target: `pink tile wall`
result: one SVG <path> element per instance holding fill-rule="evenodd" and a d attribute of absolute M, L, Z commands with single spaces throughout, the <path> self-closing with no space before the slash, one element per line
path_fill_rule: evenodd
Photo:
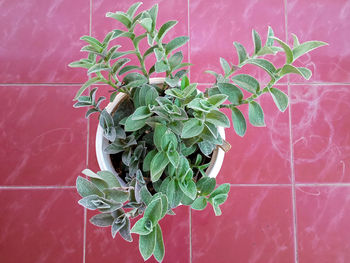
<path fill-rule="evenodd" d="M 316 39 L 326 41 L 329 45 L 300 58 L 299 65 L 308 66 L 313 72 L 313 78 L 308 83 L 297 77 L 284 80 L 278 87 L 290 94 L 291 106 L 286 112 L 280 113 L 267 95 L 260 100 L 266 114 L 267 128 L 255 128 L 249 125 L 244 139 L 236 136 L 232 128 L 226 130 L 227 139 L 233 146 L 227 154 L 217 182 L 231 182 L 231 191 L 221 217 L 215 217 L 210 207 L 201 212 L 182 207 L 176 210 L 176 216 L 166 218 L 162 224 L 165 237 L 166 253 L 164 262 L 273 263 L 350 262 L 349 232 L 350 212 L 350 55 L 348 45 L 350 38 L 350 2 L 346 0 L 321 1 L 289 0 L 202 1 L 196 0 L 146 0 L 142 8 L 148 8 L 159 2 L 160 24 L 170 20 L 179 20 L 179 24 L 169 33 L 170 37 L 188 35 L 192 38 L 183 50 L 186 59 L 193 64 L 190 75 L 192 81 L 200 83 L 202 88 L 212 81 L 212 77 L 203 73 L 207 69 L 220 71 L 219 56 L 236 63 L 237 58 L 232 42 L 238 41 L 252 51 L 251 30 L 256 28 L 265 42 L 267 26 L 271 25 L 279 38 L 290 41 L 290 33 L 296 33 L 301 41 Z M 75 179 L 86 166 L 94 170 L 98 169 L 94 148 L 94 141 L 97 119 L 93 118 L 88 122 L 84 117 L 84 110 L 73 109 L 71 100 L 77 90 L 87 78 L 85 70 L 67 68 L 67 63 L 82 57 L 80 36 L 91 34 L 101 39 L 105 33 L 120 25 L 104 16 L 107 11 L 126 10 L 131 1 L 93 0 L 24 0 L 26 1 L 0 1 L 0 92 L 2 100 L 0 107 L 0 201 L 3 213 L 0 217 L 0 262 L 142 262 L 137 247 L 137 241 L 129 245 L 117 236 L 113 241 L 108 230 L 96 228 L 87 221 L 93 214 L 87 213 L 77 204 L 78 196 L 74 188 Z M 245 71 L 266 83 L 267 77 L 263 72 L 248 67 Z M 273 60 L 277 66 L 285 59 L 281 56 Z M 106 93 L 106 86 L 101 85 L 99 93 Z M 123 39 L 124 50 L 128 49 L 128 43 Z M 242 111 L 246 114 L 248 110 L 242 106 Z"/>

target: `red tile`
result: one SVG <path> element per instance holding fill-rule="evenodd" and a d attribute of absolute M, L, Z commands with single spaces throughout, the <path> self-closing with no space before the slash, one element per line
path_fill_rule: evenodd
<path fill-rule="evenodd" d="M 324 263 L 332 262 L 337 263 L 346 262 L 350 262 L 350 237 L 348 233 L 350 226 L 350 212 L 349 208 L 350 202 L 350 187 L 325 187 L 303 187 L 297 188 L 296 197 L 298 233 L 298 245 L 299 263 L 315 262 Z"/>
<path fill-rule="evenodd" d="M 76 177 L 85 166 L 86 152 L 86 139 L 87 125 L 84 115 L 85 111 L 81 109 L 74 109 L 72 99 L 79 86 L 1 86 L 0 91 L 4 99 L 0 105 L 0 140 L 1 144 L 0 153 L 0 161 L 1 185 L 74 185 Z"/>
<path fill-rule="evenodd" d="M 299 65 L 309 67 L 313 72 L 312 81 L 335 82 L 350 82 L 350 53 L 348 45 L 350 26 L 348 22 L 350 18 L 350 2 L 345 0 L 329 1 L 319 1 L 297 0 L 295 1 L 287 1 L 288 29 L 288 33 L 292 33 L 296 34 L 301 42 L 313 40 L 318 40 L 328 42 L 329 46 L 320 48 L 307 55 L 300 57 L 300 61 Z M 300 82 L 304 80 L 299 78 L 296 81 L 293 77 L 291 80 Z"/>
<path fill-rule="evenodd" d="M 114 240 L 111 235 L 110 228 L 99 228 L 88 222 L 87 225 L 86 262 L 103 262 L 107 263 L 112 262 L 121 262 L 125 263 L 144 262 L 138 248 L 138 236 L 133 234 L 134 241 L 131 243 L 124 241 L 118 233 Z M 184 207 L 179 207 L 174 210 L 176 214 L 175 216 L 171 216 L 167 215 L 160 223 L 162 229 L 165 247 L 165 256 L 163 262 L 180 263 L 189 262 L 189 208 L 182 206 Z M 152 257 L 145 262 L 156 262 L 152 255 Z M 88 219 L 94 214 L 92 213 L 88 213 Z"/>
<path fill-rule="evenodd" d="M 24 262 L 41 262 L 82 262 L 83 252 L 83 211 L 76 202 L 79 200 L 75 190 L 71 189 L 50 189 L 30 190 L 0 190 L 0 202 L 2 210 L 2 215 L 0 218 L 1 229 L 0 246 L 0 256 L 1 262 L 11 263 Z"/>
<path fill-rule="evenodd" d="M 292 126 L 295 174 L 297 182 L 317 182 L 321 183 L 330 182 L 349 182 L 350 180 L 348 169 L 350 162 L 350 151 L 349 147 L 350 143 L 350 121 L 349 117 L 350 111 L 350 86 L 292 86 Z"/>
<path fill-rule="evenodd" d="M 157 20 L 157 30 L 166 22 L 170 20 L 177 20 L 178 24 L 168 32 L 164 39 L 164 43 L 178 36 L 188 36 L 187 2 L 187 0 L 169 0 L 165 1 L 145 0 L 139 8 L 137 13 L 144 10 L 149 9 L 155 4 L 159 3 L 159 8 Z M 122 11 L 125 12 L 131 5 L 133 3 L 127 0 L 122 0 L 117 2 L 112 0 L 102 1 L 93 1 L 93 12 L 92 35 L 102 40 L 107 33 L 115 29 L 126 30 L 126 28 L 118 21 L 112 18 L 106 18 L 105 15 L 108 12 Z M 119 38 L 112 41 L 113 45 L 121 45 L 120 51 L 133 50 L 134 48 L 130 40 L 126 38 Z M 147 71 L 156 62 L 153 54 L 146 59 L 146 65 Z M 187 44 L 177 51 L 182 51 L 184 55 L 184 62 L 188 62 L 188 44 Z M 148 49 L 147 39 L 146 38 L 140 41 L 140 49 L 142 53 Z M 128 56 L 131 60 L 127 65 L 140 65 L 135 55 Z M 144 32 L 141 26 L 136 26 L 135 31 L 138 35 Z M 152 77 L 165 75 L 163 74 L 157 73 Z"/>
<path fill-rule="evenodd" d="M 278 110 L 269 94 L 263 94 L 259 100 L 264 111 L 266 127 L 254 127 L 249 122 L 247 104 L 240 107 L 247 121 L 247 131 L 243 138 L 236 134 L 231 123 L 231 127 L 225 130 L 226 134 L 226 139 L 232 146 L 229 152 L 226 153 L 223 165 L 217 179 L 218 183 L 224 183 L 228 182 L 233 184 L 246 183 L 256 184 L 261 183 L 290 183 L 290 149 L 288 108 L 283 114 Z M 283 86 L 278 86 L 278 88 L 287 93 L 287 87 Z M 231 113 L 226 111 L 228 117 L 231 118 Z"/>
<path fill-rule="evenodd" d="M 71 0 L 57 0 L 53 1 L 39 0 L 27 0 L 23 1 L 8 1 L 0 3 L 0 8 L 2 12 L 0 19 L 1 28 L 0 69 L 0 78 L 2 83 L 48 83 L 52 82 L 61 83 L 83 82 L 87 78 L 83 70 L 67 68 L 69 63 L 82 57 L 82 55 L 79 51 L 83 43 L 78 39 L 83 35 L 89 33 L 89 1 L 85 0 L 69 1 Z"/>
<path fill-rule="evenodd" d="M 219 217 L 216 217 L 211 207 L 207 207 L 205 211 L 192 211 L 192 247 L 193 263 L 197 263 L 218 262 L 223 263 L 240 262 L 262 263 L 271 262 L 281 262 L 285 263 L 294 262 L 293 247 L 293 226 L 291 200 L 291 193 L 289 188 L 237 187 L 231 187 L 228 200 L 222 207 L 223 214 Z"/>
<path fill-rule="evenodd" d="M 222 72 L 219 61 L 219 57 L 223 57 L 228 61 L 237 64 L 238 60 L 234 47 L 232 43 L 236 40 L 246 47 L 247 52 L 251 53 L 253 49 L 252 36 L 252 29 L 256 29 L 261 36 L 264 42 L 266 39 L 267 29 L 269 25 L 274 29 L 276 35 L 281 39 L 285 39 L 284 26 L 284 6 L 283 1 L 279 0 L 257 1 L 253 0 L 227 1 L 222 0 L 218 1 L 190 1 L 191 63 L 195 64 L 191 69 L 191 79 L 193 82 L 206 83 L 210 83 L 214 81 L 213 77 L 203 72 L 206 70 L 213 70 L 217 72 Z M 255 75 L 265 82 L 268 78 L 265 73 L 255 67 L 245 66 L 247 67 L 243 72 Z M 276 59 L 276 67 L 284 60 Z"/>

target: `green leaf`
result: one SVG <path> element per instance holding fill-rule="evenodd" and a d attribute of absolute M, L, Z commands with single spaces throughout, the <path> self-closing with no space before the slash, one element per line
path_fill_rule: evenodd
<path fill-rule="evenodd" d="M 120 59 L 113 64 L 112 69 L 112 73 L 115 74 L 117 72 L 119 72 L 117 71 L 131 60 L 128 58 L 122 58 Z"/>
<path fill-rule="evenodd" d="M 237 51 L 237 52 L 239 59 L 239 64 L 241 64 L 247 59 L 248 59 L 247 53 L 244 47 L 244 46 L 237 42 L 234 42 L 234 45 Z"/>
<path fill-rule="evenodd" d="M 252 125 L 258 127 L 262 127 L 266 126 L 264 120 L 264 115 L 263 111 L 261 107 L 257 102 L 253 101 L 252 100 L 249 104 L 249 111 L 248 116 L 249 114 L 249 120 Z"/>
<path fill-rule="evenodd" d="M 260 89 L 260 85 L 258 81 L 253 77 L 249 75 L 245 74 L 239 74 L 232 77 L 232 81 L 233 81 L 239 86 L 249 92 L 252 93 L 256 94 L 259 90 Z"/>
<path fill-rule="evenodd" d="M 221 94 L 215 94 L 217 95 L 210 96 L 207 101 L 215 107 L 217 107 L 224 103 L 228 97 L 227 95 Z"/>
<path fill-rule="evenodd" d="M 279 90 L 275 88 L 270 88 L 269 90 L 271 95 L 272 95 L 274 101 L 276 105 L 281 112 L 284 112 L 288 106 L 288 97 L 286 94 Z"/>
<path fill-rule="evenodd" d="M 166 33 L 173 27 L 177 24 L 177 21 L 169 21 L 167 22 L 161 26 L 161 27 L 158 32 L 157 37 L 159 41 L 160 42 L 161 42 Z"/>
<path fill-rule="evenodd" d="M 230 127 L 230 122 L 227 116 L 223 113 L 218 110 L 212 110 L 206 115 L 205 119 L 206 121 L 211 123 L 217 126 L 226 127 Z"/>
<path fill-rule="evenodd" d="M 200 192 L 199 195 L 204 196 L 206 196 L 210 194 L 214 189 L 216 185 L 216 181 L 215 178 L 205 177 L 203 177 L 199 180 L 198 180 L 196 184 L 197 186 L 198 191 Z"/>
<path fill-rule="evenodd" d="M 144 214 L 144 218 L 149 219 L 153 224 L 153 226 L 155 226 L 161 218 L 162 214 L 162 202 L 161 198 L 159 198 L 150 202 L 150 203 L 145 210 Z"/>
<path fill-rule="evenodd" d="M 294 60 L 295 60 L 299 57 L 309 52 L 310 51 L 322 46 L 327 45 L 328 45 L 327 43 L 320 41 L 307 41 L 309 42 L 305 42 L 294 48 L 293 47 L 292 53 L 293 51 Z"/>
<path fill-rule="evenodd" d="M 139 21 L 139 22 L 142 27 L 148 32 L 151 32 L 152 30 L 152 19 L 150 18 L 144 18 Z"/>
<path fill-rule="evenodd" d="M 130 18 L 133 18 L 134 15 L 137 10 L 140 6 L 141 4 L 142 6 L 142 2 L 137 2 L 133 4 L 129 7 L 129 8 L 126 13 Z"/>
<path fill-rule="evenodd" d="M 146 260 L 150 258 L 155 248 L 156 240 L 156 229 L 153 229 L 153 230 L 150 234 L 146 235 L 141 235 L 139 239 L 139 250 L 144 260 Z"/>
<path fill-rule="evenodd" d="M 155 48 L 154 51 L 155 56 L 157 61 L 161 61 L 164 56 L 164 53 L 159 48 Z"/>
<path fill-rule="evenodd" d="M 134 120 L 132 118 L 133 115 L 131 115 L 126 119 L 125 126 L 125 131 L 129 132 L 130 131 L 136 131 L 140 129 L 146 125 L 147 117 L 146 119 Z"/>
<path fill-rule="evenodd" d="M 156 182 L 161 176 L 164 170 L 168 164 L 169 162 L 169 160 L 165 152 L 158 152 L 154 157 L 152 160 L 150 167 L 151 177 L 152 182 Z"/>
<path fill-rule="evenodd" d="M 204 155 L 209 156 L 211 154 L 215 147 L 215 144 L 212 143 L 208 141 L 201 141 L 203 142 L 199 142 L 198 145 L 201 151 Z"/>
<path fill-rule="evenodd" d="M 150 192 L 148 190 L 146 185 L 144 185 L 143 187 L 142 185 L 140 192 L 141 200 L 147 205 L 151 202 L 152 196 Z"/>
<path fill-rule="evenodd" d="M 184 195 L 181 189 L 177 180 L 173 179 L 170 179 L 167 185 L 167 194 L 169 202 L 171 208 L 173 208 L 177 207 L 180 203 Z"/>
<path fill-rule="evenodd" d="M 264 70 L 274 79 L 275 77 L 276 68 L 275 67 L 272 63 L 267 60 L 263 59 L 247 59 L 244 64 L 252 64 L 257 66 L 263 69 Z"/>
<path fill-rule="evenodd" d="M 153 150 L 149 152 L 148 153 L 143 161 L 143 171 L 146 172 L 150 171 L 150 165 L 152 160 L 156 154 L 158 152 L 155 150 Z"/>
<path fill-rule="evenodd" d="M 76 101 L 87 88 L 92 85 L 100 81 L 100 78 L 99 77 L 95 77 L 93 78 L 92 78 L 85 82 L 81 88 L 79 89 L 74 98 L 73 101 Z"/>
<path fill-rule="evenodd" d="M 197 194 L 197 190 L 196 185 L 192 179 L 190 179 L 190 180 L 182 182 L 179 183 L 180 188 L 183 193 L 191 199 L 193 200 L 195 199 Z"/>
<path fill-rule="evenodd" d="M 121 12 L 117 11 L 116 13 L 108 12 L 106 15 L 106 17 L 110 17 L 115 19 L 122 23 L 123 24 L 128 28 L 130 28 L 130 27 L 132 23 L 132 22 L 127 15 Z"/>
<path fill-rule="evenodd" d="M 200 197 L 196 198 L 194 202 L 192 203 L 191 208 L 195 210 L 204 210 L 206 208 L 207 204 L 207 199 L 203 196 L 198 196 Z"/>
<path fill-rule="evenodd" d="M 240 110 L 235 107 L 233 107 L 231 108 L 232 112 L 232 118 L 233 126 L 235 131 L 239 136 L 243 137 L 246 131 L 247 125 L 246 127 L 246 122 L 245 118 Z"/>
<path fill-rule="evenodd" d="M 272 39 L 278 42 L 284 50 L 286 55 L 286 64 L 288 64 L 292 63 L 294 59 L 293 58 L 293 53 L 290 47 L 283 41 L 275 37 L 269 37 Z"/>
<path fill-rule="evenodd" d="M 151 113 L 148 107 L 149 106 L 142 106 L 138 108 L 137 108 L 133 114 L 132 113 L 131 119 L 134 121 L 145 119 L 151 116 L 154 113 Z"/>
<path fill-rule="evenodd" d="M 128 74 L 123 78 L 123 81 L 127 87 L 131 86 L 132 87 L 137 87 L 142 86 L 142 85 L 147 83 L 148 81 L 146 77 L 141 74 L 137 72 L 133 72 Z"/>
<path fill-rule="evenodd" d="M 106 182 L 109 188 L 117 187 L 121 187 L 121 186 L 118 180 L 114 174 L 112 172 L 108 171 L 100 171 L 96 174 Z"/>
<path fill-rule="evenodd" d="M 173 69 L 174 68 L 180 64 L 181 64 L 181 63 L 183 59 L 183 55 L 181 51 L 180 51 L 178 52 L 177 52 L 170 57 L 169 60 L 170 67 Z"/>
<path fill-rule="evenodd" d="M 155 259 L 159 262 L 162 262 L 164 257 L 165 252 L 163 238 L 161 229 L 159 224 L 158 223 L 155 229 L 156 229 L 156 243 L 154 251 L 154 255 Z"/>
<path fill-rule="evenodd" d="M 156 73 L 160 73 L 165 72 L 169 70 L 170 70 L 169 66 L 167 65 L 165 61 L 161 60 L 163 61 L 159 61 L 155 63 L 155 69 Z"/>
<path fill-rule="evenodd" d="M 79 67 L 89 69 L 92 65 L 93 67 L 93 63 L 89 62 L 85 60 L 78 60 L 80 61 L 75 61 L 70 63 L 68 66 L 74 68 Z"/>
<path fill-rule="evenodd" d="M 112 225 L 114 220 L 114 218 L 110 215 L 112 214 L 102 213 L 100 214 L 96 214 L 95 216 L 91 217 L 89 221 L 93 224 L 100 227 L 107 227 Z"/>
<path fill-rule="evenodd" d="M 87 74 L 98 73 L 96 72 L 106 71 L 110 71 L 111 69 L 108 65 L 104 64 L 96 64 L 90 68 L 87 73 Z"/>
<path fill-rule="evenodd" d="M 293 73 L 296 74 L 303 76 L 305 79 L 309 80 L 311 77 L 312 73 L 309 69 L 301 67 L 295 67 L 292 65 L 284 65 L 279 74 L 281 75 L 279 76 L 284 76 L 284 75 Z"/>
<path fill-rule="evenodd" d="M 124 189 L 125 188 L 118 187 L 114 187 L 116 188 L 112 188 L 104 189 L 103 192 L 105 194 L 105 198 L 111 200 L 115 201 L 119 203 L 123 203 L 127 201 L 129 198 L 129 191 Z"/>
<path fill-rule="evenodd" d="M 155 28 L 157 19 L 158 9 L 158 4 L 154 4 L 156 5 L 153 5 L 151 9 L 150 8 L 148 12 L 150 16 L 151 17 L 153 22 L 152 25 L 152 32 Z"/>
<path fill-rule="evenodd" d="M 92 195 L 103 196 L 103 194 L 93 183 L 86 179 L 80 176 L 78 176 L 76 182 L 76 186 L 77 190 L 81 197 L 86 197 Z"/>
<path fill-rule="evenodd" d="M 135 69 L 137 69 L 142 70 L 137 66 L 130 65 L 126 66 L 120 69 L 119 73 L 118 74 L 119 76 L 124 74 L 125 73 Z"/>
<path fill-rule="evenodd" d="M 268 27 L 268 32 L 265 46 L 270 47 L 273 45 L 274 41 L 274 40 L 270 38 L 274 36 L 274 34 L 273 30 L 269 25 Z"/>
<path fill-rule="evenodd" d="M 228 194 L 228 193 L 230 190 L 230 184 L 226 183 L 227 184 L 223 184 L 219 186 L 211 193 L 210 198 L 212 198 L 220 194 Z"/>
<path fill-rule="evenodd" d="M 133 240 L 131 236 L 130 227 L 130 221 L 128 217 L 125 217 L 125 221 L 123 222 L 125 222 L 121 228 L 120 227 L 119 233 L 123 239 L 129 242 L 132 242 Z M 113 229 L 113 226 L 112 227 Z"/>
<path fill-rule="evenodd" d="M 165 151 L 169 150 L 169 144 L 171 143 L 173 147 L 173 149 L 176 149 L 178 145 L 178 143 L 177 138 L 173 132 L 168 129 L 162 136 L 161 143 L 161 148 L 164 152 Z"/>
<path fill-rule="evenodd" d="M 98 52 L 102 52 L 103 48 L 102 42 L 101 44 L 97 39 L 96 39 L 90 36 L 82 36 L 80 39 L 85 41 L 95 48 Z"/>
<path fill-rule="evenodd" d="M 230 74 L 231 68 L 229 64 L 225 59 L 220 57 L 220 63 L 223 70 L 224 70 L 225 76 L 228 76 L 229 72 Z"/>
<path fill-rule="evenodd" d="M 150 219 L 143 217 L 137 221 L 134 225 L 131 230 L 131 233 L 135 233 L 141 235 L 147 235 L 152 232 L 153 228 L 152 222 Z"/>
<path fill-rule="evenodd" d="M 168 54 L 172 51 L 182 46 L 188 42 L 189 41 L 189 37 L 185 36 L 179 36 L 181 37 L 177 37 L 172 40 L 167 44 L 166 45 L 165 49 L 165 53 Z"/>
<path fill-rule="evenodd" d="M 296 35 L 292 33 L 293 41 L 293 48 L 295 48 L 300 45 L 300 43 L 297 36 Z"/>
<path fill-rule="evenodd" d="M 253 29 L 252 31 L 252 35 L 254 44 L 254 54 L 257 54 L 260 50 L 262 46 L 261 39 L 258 33 Z"/>
<path fill-rule="evenodd" d="M 167 131 L 167 127 L 165 125 L 161 124 L 156 124 L 153 138 L 154 144 L 159 151 L 163 150 L 162 149 L 162 138 L 166 131 Z"/>
<path fill-rule="evenodd" d="M 236 86 L 230 83 L 219 83 L 217 84 L 220 91 L 222 93 L 228 96 L 228 100 L 233 104 L 235 105 L 239 105 L 241 102 L 243 98 L 243 94 L 241 90 Z"/>
<path fill-rule="evenodd" d="M 183 138 L 189 138 L 194 137 L 198 135 L 202 132 L 204 128 L 204 124 L 199 120 L 194 118 L 191 118 L 185 122 L 181 136 Z"/>

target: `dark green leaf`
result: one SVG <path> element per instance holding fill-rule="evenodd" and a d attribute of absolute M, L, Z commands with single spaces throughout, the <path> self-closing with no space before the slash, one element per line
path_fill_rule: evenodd
<path fill-rule="evenodd" d="M 156 243 L 154 251 L 154 255 L 155 259 L 159 262 L 162 262 L 165 254 L 163 238 L 161 229 L 159 224 L 157 224 L 156 229 Z"/>
<path fill-rule="evenodd" d="M 154 144 L 159 151 L 163 150 L 162 149 L 162 138 L 166 131 L 167 131 L 167 127 L 165 125 L 161 124 L 156 124 L 154 134 L 153 141 L 154 139 Z"/>
<path fill-rule="evenodd" d="M 147 117 L 146 119 L 134 120 L 132 118 L 133 115 L 131 115 L 126 119 L 125 126 L 125 131 L 136 131 L 140 129 L 146 125 Z"/>
<path fill-rule="evenodd" d="M 205 177 L 203 177 L 196 183 L 198 191 L 200 192 L 199 195 L 207 196 L 208 195 L 213 191 L 216 185 L 216 181 L 215 178 Z"/>
<path fill-rule="evenodd" d="M 207 204 L 207 199 L 203 196 L 198 196 L 200 197 L 196 198 L 194 202 L 192 203 L 191 208 L 195 210 L 204 210 L 206 208 Z"/>
<path fill-rule="evenodd" d="M 158 180 L 161 176 L 164 170 L 168 164 L 169 162 L 169 160 L 165 152 L 158 152 L 154 157 L 152 160 L 150 167 L 151 177 L 152 182 L 154 182 Z"/>

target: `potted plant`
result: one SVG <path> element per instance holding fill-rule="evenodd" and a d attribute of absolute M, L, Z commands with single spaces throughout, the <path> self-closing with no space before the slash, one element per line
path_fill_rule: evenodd
<path fill-rule="evenodd" d="M 184 63 L 182 52 L 176 51 L 190 39 L 186 36 L 177 37 L 165 43 L 164 37 L 178 21 L 169 21 L 158 27 L 156 23 L 158 10 L 158 5 L 154 5 L 151 9 L 136 13 L 142 3 L 138 2 L 133 4 L 126 12 L 108 12 L 106 16 L 117 20 L 123 24 L 124 28 L 111 31 L 100 41 L 88 35 L 80 38 L 88 44 L 80 50 L 88 53 L 88 57 L 72 63 L 68 66 L 86 68 L 90 78 L 79 90 L 74 99 L 74 107 L 88 107 L 86 118 L 95 113 L 99 115 L 99 125 L 96 140 L 96 152 L 101 170 L 96 173 L 87 169 L 82 172 L 88 179 L 78 176 L 76 183 L 77 190 L 82 197 L 79 204 L 89 209 L 101 212 L 90 219 L 91 224 L 102 227 L 111 227 L 113 239 L 118 232 L 126 241 L 133 241 L 131 233 L 139 234 L 139 250 L 145 261 L 153 255 L 158 262 L 162 262 L 165 252 L 161 228 L 159 222 L 165 215 L 174 215 L 173 209 L 180 205 L 187 205 L 196 210 L 204 210 L 208 204 L 212 206 L 216 215 L 221 215 L 220 205 L 225 202 L 230 188 L 229 184 L 216 185 L 215 178 L 220 169 L 225 151 L 229 150 L 229 144 L 225 141 L 224 128 L 230 127 L 230 120 L 220 109 L 225 108 L 230 110 L 234 130 L 240 136 L 244 136 L 247 128 L 246 119 L 238 107 L 243 104 L 248 104 L 248 120 L 254 126 L 265 126 L 263 110 L 256 99 L 263 94 L 269 94 L 280 111 L 285 111 L 288 106 L 288 96 L 274 85 L 287 74 L 297 74 L 309 80 L 312 72 L 308 69 L 291 65 L 297 58 L 327 43 L 317 41 L 299 42 L 297 37 L 293 35 L 294 42 L 292 47 L 275 36 L 271 27 L 268 28 L 267 41 L 263 44 L 258 33 L 253 29 L 254 50 L 250 56 L 240 43 L 234 42 L 240 63 L 236 65 L 219 58 L 224 73 L 206 72 L 215 76 L 216 81 L 211 87 L 202 92 L 197 89 L 197 84 L 190 82 L 186 75 L 190 63 Z M 270 76 L 270 80 L 265 86 L 249 74 L 242 74 L 238 71 L 247 64 L 254 65 L 264 70 Z M 93 84 L 104 83 L 114 90 L 110 95 L 110 104 L 103 110 L 100 105 L 106 97 L 96 97 L 97 88 L 88 89 Z M 277 69 L 264 55 L 275 55 L 280 52 L 285 52 L 285 64 Z M 121 37 L 129 38 L 133 46 L 133 50 L 119 51 L 120 45 L 111 45 Z M 126 56 L 135 56 L 138 60 L 138 65 L 129 65 L 130 59 Z M 146 62 L 151 56 L 155 57 L 154 64 L 147 69 Z M 143 52 L 139 49 L 142 41 L 147 43 L 149 47 Z M 150 78 L 154 73 L 164 73 L 164 78 Z M 137 218 L 135 224 L 131 227 L 130 218 Z M 144 29 L 140 35 L 135 32 Z"/>

